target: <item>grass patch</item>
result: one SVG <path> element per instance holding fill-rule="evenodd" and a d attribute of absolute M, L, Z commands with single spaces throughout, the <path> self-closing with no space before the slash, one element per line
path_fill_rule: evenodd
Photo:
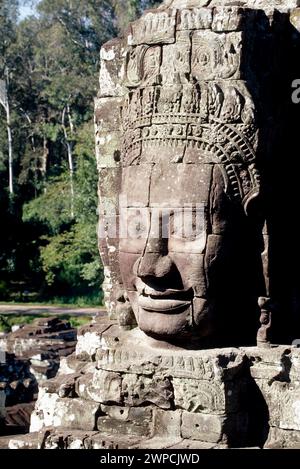
<path fill-rule="evenodd" d="M 83 307 L 98 307 L 103 305 L 103 300 L 102 295 L 97 295 L 93 296 L 89 296 L 71 297 L 55 297 L 51 298 L 44 303 L 48 305 L 59 306 L 65 306 L 82 308 Z"/>
<path fill-rule="evenodd" d="M 11 331 L 12 326 L 17 325 L 22 325 L 31 324 L 34 320 L 48 316 L 47 314 L 43 315 L 23 315 L 25 316 L 20 315 L 16 316 L 2 314 L 4 315 L 0 315 L 0 332 L 4 332 L 7 333 Z M 65 315 L 59 315 L 60 319 L 65 319 L 69 321 L 72 327 L 77 328 L 91 322 L 92 317 L 88 316 L 81 316 L 75 317 L 67 314 Z"/>
<path fill-rule="evenodd" d="M 37 317 L 32 315 L 24 316 L 12 316 L 0 315 L 0 332 L 6 332 L 4 333 L 10 332 L 13 325 L 23 325 L 32 323 L 34 319 L 38 318 Z"/>
<path fill-rule="evenodd" d="M 47 306 L 51 307 L 64 308 L 74 309 L 95 308 L 104 308 L 103 304 L 89 304 L 82 302 L 75 304 L 77 303 L 72 303 L 48 301 L 25 302 L 19 301 L 0 301 L 0 306 L 28 306 L 28 308 L 33 307 L 47 307 Z"/>
<path fill-rule="evenodd" d="M 65 307 L 80 308 L 89 307 L 99 307 L 103 306 L 103 292 L 101 291 L 93 294 L 76 296 L 75 295 L 57 296 L 41 296 L 36 292 L 11 292 L 5 296 L 1 295 L 1 289 L 0 291 L 0 304 L 9 304 L 14 305 L 14 304 L 34 306 L 38 305 L 43 306 L 52 306 Z"/>
<path fill-rule="evenodd" d="M 77 317 L 68 315 L 59 316 L 63 319 L 64 319 L 68 320 L 71 323 L 72 327 L 77 328 L 87 324 L 91 322 L 92 318 L 93 317 L 85 316 L 79 316 Z"/>

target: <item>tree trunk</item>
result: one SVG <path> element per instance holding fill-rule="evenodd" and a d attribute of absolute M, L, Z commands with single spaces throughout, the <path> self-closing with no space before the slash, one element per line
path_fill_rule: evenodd
<path fill-rule="evenodd" d="M 9 176 L 9 191 L 10 195 L 14 195 L 13 178 L 13 160 L 12 141 L 11 122 L 10 113 L 10 109 L 8 101 L 7 103 L 7 107 L 6 111 L 7 117 L 7 125 L 8 145 L 8 156 Z"/>
<path fill-rule="evenodd" d="M 37 196 L 37 189 L 38 177 L 38 173 L 39 169 L 42 173 L 42 169 L 40 169 L 38 162 L 37 154 L 36 149 L 34 133 L 33 132 L 29 135 L 30 141 L 31 139 L 31 144 L 34 156 L 34 177 L 35 185 L 34 183 L 35 199 Z M 32 121 L 29 115 L 24 109 L 20 108 L 21 111 L 24 115 L 30 126 L 32 126 Z"/>
<path fill-rule="evenodd" d="M 41 171 L 44 178 L 46 175 L 48 158 L 49 152 L 47 139 L 44 135 L 43 138 L 43 153 L 42 158 Z"/>
<path fill-rule="evenodd" d="M 70 125 L 71 133 L 73 132 L 72 122 L 70 119 L 70 112 L 68 104 L 64 109 L 62 115 L 62 125 L 67 149 L 68 159 L 69 170 L 70 184 L 71 206 L 70 215 L 71 213 L 71 218 L 74 218 L 74 168 L 73 161 L 72 144 L 69 139 L 65 123 L 65 116 L 66 112 L 68 113 L 69 121 Z"/>
<path fill-rule="evenodd" d="M 10 109 L 8 95 L 9 73 L 8 68 L 5 71 L 5 79 L 0 81 L 0 103 L 3 107 L 6 113 L 6 122 L 8 141 L 8 158 L 9 180 L 9 191 L 10 195 L 14 195 L 13 178 L 13 160 L 12 139 L 11 124 Z"/>

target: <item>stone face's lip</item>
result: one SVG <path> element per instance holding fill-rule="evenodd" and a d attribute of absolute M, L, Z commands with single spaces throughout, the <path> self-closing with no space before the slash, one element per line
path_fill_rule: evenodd
<path fill-rule="evenodd" d="M 142 288 L 138 289 L 139 295 L 139 296 L 150 297 L 154 299 L 171 299 L 185 301 L 191 301 L 193 297 L 193 290 L 191 289 L 187 290 L 169 289 L 162 289 L 160 290 L 146 285 Z"/>
<path fill-rule="evenodd" d="M 187 308 L 191 304 L 191 300 L 186 300 L 187 293 L 185 292 L 178 292 L 178 295 L 174 294 L 172 296 L 168 293 L 166 296 L 166 291 L 164 295 L 155 295 L 148 296 L 141 294 L 138 299 L 138 303 L 140 307 L 144 310 L 149 312 L 172 313 L 179 312 L 183 309 Z M 181 300 L 180 297 L 180 293 L 181 293 Z"/>

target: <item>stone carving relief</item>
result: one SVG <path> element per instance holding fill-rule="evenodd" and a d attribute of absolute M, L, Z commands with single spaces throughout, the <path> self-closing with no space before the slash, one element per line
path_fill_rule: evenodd
<path fill-rule="evenodd" d="M 161 58 L 161 46 L 155 46 L 151 47 L 147 46 L 137 46 L 129 50 L 127 54 L 126 65 L 126 82 L 127 86 L 133 88 L 138 86 L 143 83 L 144 85 L 149 84 L 149 85 L 154 84 L 159 74 Z"/>
<path fill-rule="evenodd" d="M 177 13 L 177 9 L 172 9 L 168 10 L 164 10 L 163 12 L 147 13 L 140 19 L 131 25 L 132 31 L 128 39 L 130 45 L 148 44 L 173 43 L 175 42 L 175 32 Z"/>
<path fill-rule="evenodd" d="M 209 382 L 190 379 L 182 379 L 174 378 L 173 382 L 176 406 L 185 410 L 196 413 L 198 412 L 218 414 L 224 413 L 226 404 L 225 399 L 225 393 L 220 392 L 220 387 L 219 383 L 215 384 Z"/>
<path fill-rule="evenodd" d="M 213 11 L 205 8 L 195 8 L 191 9 L 184 9 L 180 11 L 180 18 L 178 28 L 178 30 L 195 30 L 210 29 L 212 24 L 213 16 Z"/>
<path fill-rule="evenodd" d="M 200 80 L 227 79 L 229 78 L 238 79 L 240 74 L 241 47 L 242 39 L 241 33 L 236 32 L 225 34 L 220 34 L 210 31 L 197 31 L 193 33 L 192 46 L 192 57 L 191 61 L 192 73 L 194 77 Z"/>
<path fill-rule="evenodd" d="M 163 85 L 171 85 L 175 82 L 176 83 L 183 83 L 188 81 L 188 77 L 190 73 L 190 44 L 191 44 L 189 32 L 185 31 L 177 33 L 176 39 L 176 43 L 173 45 L 163 46 L 163 57 L 161 69 L 162 81 Z"/>

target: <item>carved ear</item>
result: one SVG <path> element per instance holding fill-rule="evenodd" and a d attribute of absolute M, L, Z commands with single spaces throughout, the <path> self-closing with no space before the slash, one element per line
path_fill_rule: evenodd
<path fill-rule="evenodd" d="M 260 191 L 258 187 L 256 187 L 252 189 L 243 200 L 242 203 L 243 203 L 244 211 L 248 217 L 253 208 L 254 211 L 256 211 L 254 204 L 255 201 L 258 201 L 260 193 Z"/>
<path fill-rule="evenodd" d="M 249 215 L 252 210 L 252 206 L 254 211 L 258 210 L 254 204 L 254 201 L 258 201 L 260 193 L 260 185 L 258 184 L 249 191 L 245 197 L 241 201 L 245 212 L 247 216 Z M 223 177 L 224 183 L 224 191 L 228 197 L 232 199 L 233 200 L 237 201 L 237 200 L 232 193 L 231 186 L 231 184 L 227 173 L 226 170 L 223 165 L 217 165 L 221 172 Z M 258 180 L 255 181 L 258 182 Z"/>

